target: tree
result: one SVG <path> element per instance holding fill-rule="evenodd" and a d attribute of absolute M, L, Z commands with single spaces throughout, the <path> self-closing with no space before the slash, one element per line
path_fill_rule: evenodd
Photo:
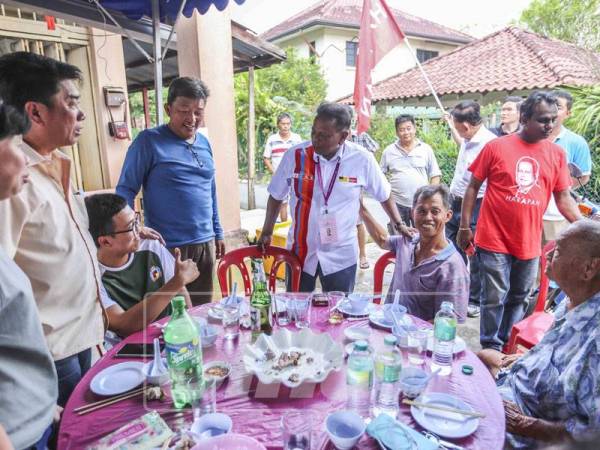
<path fill-rule="evenodd" d="M 315 108 L 325 99 L 327 85 L 320 67 L 314 60 L 299 57 L 293 49 L 287 49 L 287 58 L 284 62 L 262 69 L 255 71 L 254 82 L 255 92 L 256 140 L 256 166 L 259 172 L 263 170 L 262 155 L 261 149 L 268 136 L 276 130 L 276 121 L 277 115 L 283 112 L 287 112 L 292 116 L 293 130 L 305 139 L 309 138 Z M 243 73 L 235 76 L 234 84 L 235 88 L 236 117 L 238 145 L 238 156 L 240 172 L 245 172 L 247 165 L 248 90 L 248 73 Z"/>
<path fill-rule="evenodd" d="M 530 6 L 521 13 L 520 22 L 534 32 L 550 37 L 572 43 L 580 47 L 595 51 L 600 51 L 600 0 L 533 0 Z"/>

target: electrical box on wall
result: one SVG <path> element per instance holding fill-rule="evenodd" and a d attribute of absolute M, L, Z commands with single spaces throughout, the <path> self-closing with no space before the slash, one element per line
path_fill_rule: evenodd
<path fill-rule="evenodd" d="M 127 100 L 125 90 L 120 87 L 105 87 L 103 88 L 105 103 L 108 108 L 110 119 L 108 126 L 110 135 L 115 139 L 129 139 L 129 132 L 127 124 Z M 114 108 L 120 108 L 124 107 L 124 119 L 121 121 L 115 121 L 113 117 L 112 110 Z"/>

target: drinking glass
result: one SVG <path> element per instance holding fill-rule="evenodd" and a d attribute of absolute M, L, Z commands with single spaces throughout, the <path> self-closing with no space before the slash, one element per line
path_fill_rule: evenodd
<path fill-rule="evenodd" d="M 288 301 L 288 305 L 292 313 L 295 322 L 295 326 L 300 329 L 304 328 L 308 328 L 310 325 L 310 307 L 311 299 L 310 295 L 306 294 L 289 294 Z"/>
<path fill-rule="evenodd" d="M 223 337 L 224 339 L 229 340 L 237 338 L 239 334 L 239 330 L 240 310 L 239 305 L 227 305 L 222 308 L 222 325 L 224 334 Z"/>
<path fill-rule="evenodd" d="M 343 321 L 344 317 L 342 313 L 338 308 L 341 304 L 345 297 L 345 293 L 341 291 L 332 291 L 327 293 L 328 299 L 328 313 L 329 311 L 328 319 L 329 323 L 334 325 L 339 324 Z"/>
<path fill-rule="evenodd" d="M 286 413 L 282 416 L 281 423 L 283 438 L 283 450 L 310 450 L 311 446 L 311 436 L 312 422 L 313 422 L 311 414 L 306 411 L 291 411 Z"/>
<path fill-rule="evenodd" d="M 424 364 L 426 356 L 428 335 L 427 331 L 422 329 L 413 329 L 408 332 L 408 360 L 410 364 L 415 365 L 420 365 Z"/>
<path fill-rule="evenodd" d="M 190 395 L 190 401 L 192 408 L 194 421 L 198 419 L 202 415 L 216 412 L 216 380 L 212 379 L 205 379 L 203 380 L 192 380 L 188 382 L 188 391 Z"/>
<path fill-rule="evenodd" d="M 274 294 L 273 298 L 274 306 L 274 310 L 276 321 L 279 326 L 286 326 L 290 323 L 291 319 L 289 310 L 290 306 L 289 307 L 288 297 L 287 293 L 280 293 L 278 294 Z"/>

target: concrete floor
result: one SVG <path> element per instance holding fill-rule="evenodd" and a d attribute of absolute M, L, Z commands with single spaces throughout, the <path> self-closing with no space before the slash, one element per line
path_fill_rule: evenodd
<path fill-rule="evenodd" d="M 248 231 L 250 239 L 255 236 L 256 229 L 262 227 L 264 219 L 266 204 L 268 196 L 265 185 L 257 185 L 255 189 L 255 196 L 257 209 L 251 210 L 242 209 L 240 213 L 241 217 L 242 228 Z M 365 270 L 358 269 L 356 278 L 355 291 L 360 292 L 372 292 L 373 286 L 373 268 L 375 263 L 384 251 L 378 248 L 376 244 L 369 242 L 366 247 L 367 258 L 370 264 L 370 268 Z M 467 318 L 466 324 L 459 325 L 458 333 L 467 343 L 468 347 L 473 351 L 477 351 L 481 349 L 479 342 L 479 318 Z M 365 198 L 365 203 L 367 207 L 378 221 L 383 224 L 387 222 L 387 216 L 378 202 L 370 198 Z M 240 181 L 240 195 L 242 208 L 246 206 L 247 193 L 246 184 Z M 388 266 L 388 269 L 384 275 L 384 292 L 387 292 L 391 279 L 393 266 Z"/>

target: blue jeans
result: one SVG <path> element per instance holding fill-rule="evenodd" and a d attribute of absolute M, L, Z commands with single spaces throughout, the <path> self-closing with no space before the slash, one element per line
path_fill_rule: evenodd
<path fill-rule="evenodd" d="M 523 318 L 525 311 L 527 298 L 534 285 L 538 270 L 539 258 L 520 260 L 511 255 L 492 252 L 478 248 L 482 286 L 481 318 L 480 325 L 480 342 L 483 348 L 493 348 L 500 351 L 509 338 L 512 326 Z"/>
<path fill-rule="evenodd" d="M 446 225 L 445 229 L 446 237 L 452 241 L 461 255 L 465 263 L 469 262 L 470 276 L 470 284 L 469 303 L 475 305 L 480 305 L 481 291 L 481 286 L 480 263 L 477 253 L 471 257 L 467 257 L 465 253 L 457 245 L 456 239 L 460 225 L 462 202 L 462 198 L 453 196 L 451 198 L 451 208 L 453 211 L 453 216 Z M 473 212 L 470 227 L 473 233 L 475 233 L 477 220 L 479 216 L 482 198 L 476 200 Z"/>
<path fill-rule="evenodd" d="M 328 275 L 324 275 L 321 270 L 320 264 L 318 264 L 316 274 L 313 276 L 303 271 L 301 276 L 299 292 L 313 292 L 315 288 L 317 278 L 319 278 L 323 292 L 336 291 L 342 291 L 348 293 L 352 293 L 354 289 L 357 266 L 356 264 L 337 272 Z M 290 277 L 288 277 L 288 291 L 291 290 L 290 282 Z"/>
<path fill-rule="evenodd" d="M 79 353 L 63 359 L 54 362 L 58 377 L 58 386 L 59 394 L 57 402 L 59 406 L 64 407 L 77 384 L 89 369 L 91 365 L 91 349 L 87 349 Z"/>

